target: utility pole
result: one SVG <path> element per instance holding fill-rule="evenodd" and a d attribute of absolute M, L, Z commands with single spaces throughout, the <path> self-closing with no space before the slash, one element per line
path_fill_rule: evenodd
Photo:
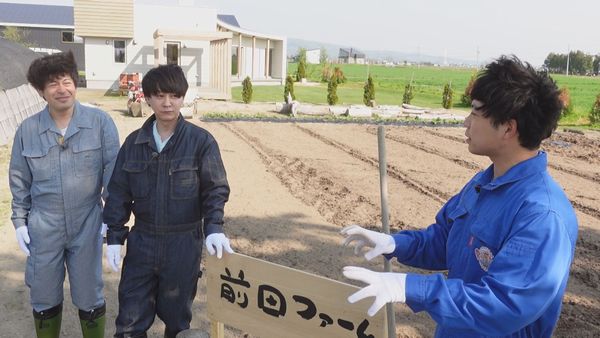
<path fill-rule="evenodd" d="M 566 76 L 570 75 L 569 74 L 569 70 L 570 56 L 570 44 L 568 47 L 567 59 L 566 72 Z"/>

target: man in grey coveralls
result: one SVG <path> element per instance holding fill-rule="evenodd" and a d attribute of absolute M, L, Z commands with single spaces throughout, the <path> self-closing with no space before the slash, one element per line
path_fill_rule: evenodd
<path fill-rule="evenodd" d="M 27 76 L 29 81 L 47 102 L 46 108 L 23 121 L 15 135 L 9 170 L 10 186 L 13 197 L 12 206 L 12 219 L 20 247 L 28 255 L 25 276 L 25 281 L 30 290 L 36 333 L 39 338 L 59 338 L 62 313 L 63 289 L 66 268 L 69 274 L 72 299 L 78 310 L 84 338 L 99 338 L 104 336 L 105 310 L 102 275 L 102 211 L 101 192 L 108 183 L 119 148 L 119 141 L 116 127 L 109 115 L 98 109 L 81 105 L 76 99 L 77 67 L 71 52 L 46 56 L 32 61 Z"/>

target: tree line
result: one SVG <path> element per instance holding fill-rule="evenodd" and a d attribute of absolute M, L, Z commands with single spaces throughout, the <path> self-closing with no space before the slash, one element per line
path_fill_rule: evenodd
<path fill-rule="evenodd" d="M 600 54 L 594 55 L 587 54 L 579 50 L 573 51 L 564 54 L 556 53 L 549 53 L 544 62 L 544 68 L 551 73 L 569 74 L 578 75 L 600 75 Z"/>

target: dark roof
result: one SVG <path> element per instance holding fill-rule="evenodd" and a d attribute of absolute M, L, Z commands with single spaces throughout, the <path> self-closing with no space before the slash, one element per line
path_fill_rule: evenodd
<path fill-rule="evenodd" d="M 40 57 L 40 55 L 19 44 L 0 38 L 0 50 L 3 50 L 0 54 L 0 89 L 10 89 L 28 83 L 26 76 L 30 63 L 35 59 Z"/>
<path fill-rule="evenodd" d="M 0 3 L 0 23 L 22 24 L 35 25 L 53 25 L 74 26 L 74 21 L 73 6 L 60 6 L 46 5 L 28 4 L 6 3 Z"/>
<path fill-rule="evenodd" d="M 240 26 L 235 16 L 234 15 L 218 14 L 217 17 L 219 20 L 223 22 L 232 26 L 239 27 L 241 27 Z"/>
<path fill-rule="evenodd" d="M 365 54 L 353 48 L 340 48 L 339 51 L 338 57 L 341 58 L 349 58 L 347 57 L 356 58 L 365 58 Z"/>

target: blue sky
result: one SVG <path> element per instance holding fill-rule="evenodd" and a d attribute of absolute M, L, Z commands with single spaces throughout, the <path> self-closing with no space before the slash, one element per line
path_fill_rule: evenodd
<path fill-rule="evenodd" d="M 355 47 L 364 50 L 389 50 L 449 57 L 484 62 L 499 55 L 512 53 L 535 65 L 541 65 L 549 52 L 565 53 L 569 50 L 581 50 L 589 54 L 600 54 L 600 29 L 597 25 L 600 14 L 600 1 L 588 0 L 559 1 L 555 0 L 456 0 L 452 1 L 436 0 L 372 0 L 368 1 L 344 0 L 304 0 L 298 1 L 276 0 L 162 0 L 158 3 L 193 3 L 198 6 L 217 6 L 219 14 L 235 14 L 243 28 L 259 32 Z M 35 3 L 72 5 L 72 0 L 10 0 L 4 2 Z M 149 3 L 154 0 L 141 0 Z"/>

